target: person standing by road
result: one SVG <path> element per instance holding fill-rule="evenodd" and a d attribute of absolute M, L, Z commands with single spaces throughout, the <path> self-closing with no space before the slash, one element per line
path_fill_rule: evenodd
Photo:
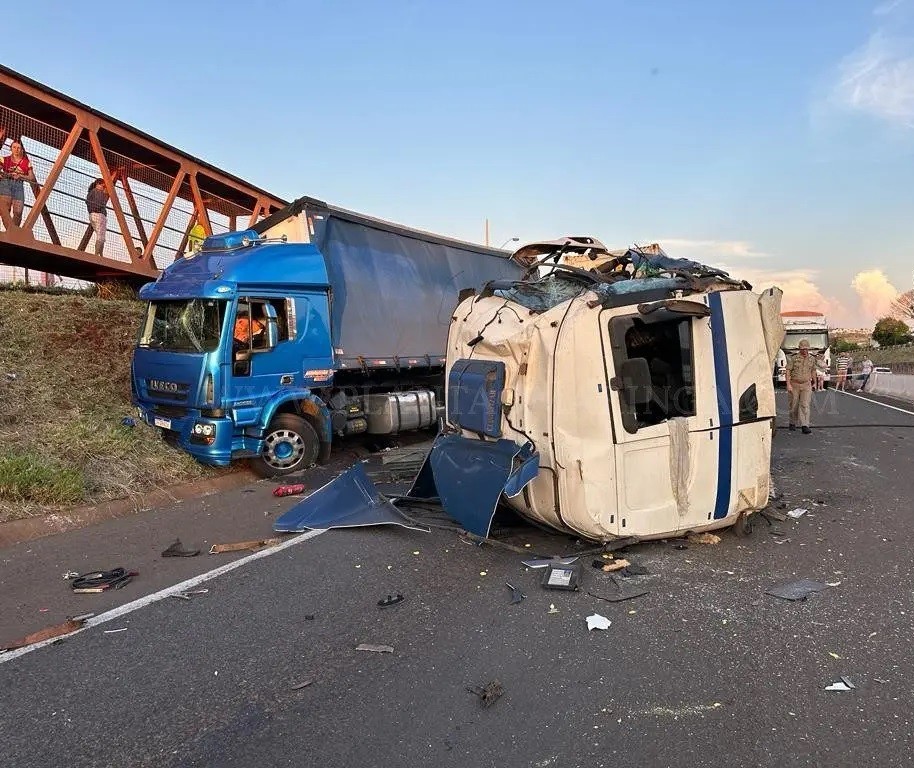
<path fill-rule="evenodd" d="M 844 391 L 846 387 L 846 382 L 848 370 L 850 366 L 851 360 L 850 355 L 846 352 L 840 352 L 836 360 L 836 390 Z"/>
<path fill-rule="evenodd" d="M 874 364 L 867 354 L 861 363 L 862 379 L 860 390 L 863 391 L 874 368 Z"/>
<path fill-rule="evenodd" d="M 106 237 L 107 215 L 107 205 L 109 198 L 103 179 L 99 178 L 90 185 L 86 199 L 86 204 L 90 219 L 91 225 L 96 237 L 95 248 L 95 255 L 102 256 Z"/>
<path fill-rule="evenodd" d="M 786 384 L 789 401 L 789 430 L 794 431 L 798 422 L 804 434 L 810 434 L 810 407 L 813 389 L 816 385 L 816 366 L 815 359 L 809 355 L 810 345 L 808 339 L 802 339 L 798 346 L 798 353 L 792 357 L 788 363 L 786 373 Z"/>
<path fill-rule="evenodd" d="M 24 187 L 25 181 L 34 182 L 35 178 L 34 172 L 20 140 L 14 139 L 11 144 L 11 154 L 3 158 L 0 168 L 0 203 L 6 214 L 10 215 L 12 223 L 17 227 L 21 226 L 25 197 Z"/>

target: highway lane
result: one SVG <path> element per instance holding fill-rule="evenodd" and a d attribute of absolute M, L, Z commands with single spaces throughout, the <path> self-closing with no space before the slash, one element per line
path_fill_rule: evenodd
<path fill-rule="evenodd" d="M 779 430 L 775 440 L 776 485 L 788 508 L 808 508 L 806 516 L 770 526 L 762 521 L 746 539 L 727 532 L 719 545 L 684 549 L 660 542 L 634 546 L 627 554 L 651 573 L 625 582 L 626 588 L 650 589 L 648 596 L 610 604 L 579 593 L 543 592 L 536 571 L 525 571 L 514 552 L 462 543 L 448 530 L 428 534 L 386 529 L 329 532 L 206 582 L 210 592 L 190 602 L 167 599 L 0 665 L 0 720 L 5 762 L 17 766 L 193 766 L 318 765 L 559 766 L 908 765 L 911 746 L 911 500 L 914 416 L 850 396 L 828 392 L 815 394 L 813 435 Z M 508 520 L 499 535 L 532 551 L 574 552 L 575 541 Z M 812 578 L 837 585 L 798 604 L 763 595 L 768 585 L 793 578 Z M 487 710 L 466 689 L 497 678 L 506 694 Z M 588 568 L 586 589 L 602 595 L 616 590 L 608 576 Z M 612 619 L 610 630 L 588 632 L 583 619 L 594 611 Z M 858 687 L 845 693 L 823 690 L 844 674 Z M 376 600 L 401 591 L 407 599 L 396 607 L 379 609 Z M 505 580 L 522 587 L 528 599 L 511 606 Z M 391 645 L 391 654 L 355 651 L 359 642 Z M 249 494 L 223 500 L 225 508 L 253 503 Z"/>

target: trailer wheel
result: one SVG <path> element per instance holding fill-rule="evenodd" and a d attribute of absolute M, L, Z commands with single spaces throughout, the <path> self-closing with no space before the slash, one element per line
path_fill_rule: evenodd
<path fill-rule="evenodd" d="M 261 455 L 251 461 L 251 467 L 261 477 L 273 477 L 285 475 L 311 467 L 316 463 L 320 450 L 319 438 L 314 428 L 304 419 L 291 413 L 284 413 L 275 417 L 267 429 Z"/>

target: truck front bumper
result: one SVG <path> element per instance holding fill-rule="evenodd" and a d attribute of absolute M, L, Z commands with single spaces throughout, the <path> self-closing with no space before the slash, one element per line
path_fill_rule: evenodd
<path fill-rule="evenodd" d="M 157 414 L 154 407 L 137 404 L 138 416 L 147 424 L 160 430 L 167 441 L 185 451 L 203 464 L 223 467 L 229 465 L 234 458 L 249 457 L 258 455 L 262 440 L 242 435 L 235 436 L 235 423 L 228 417 L 215 418 L 202 416 L 199 411 L 189 409 L 186 415 L 178 417 Z M 196 430 L 198 426 L 204 429 L 206 434 Z"/>

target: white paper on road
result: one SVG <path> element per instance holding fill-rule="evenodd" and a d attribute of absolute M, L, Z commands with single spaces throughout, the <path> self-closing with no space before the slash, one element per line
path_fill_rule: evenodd
<path fill-rule="evenodd" d="M 612 622 L 607 618 L 601 615 L 593 614 L 593 615 L 586 617 L 587 626 L 589 631 L 596 629 L 601 630 L 605 630 L 609 628 Z"/>

